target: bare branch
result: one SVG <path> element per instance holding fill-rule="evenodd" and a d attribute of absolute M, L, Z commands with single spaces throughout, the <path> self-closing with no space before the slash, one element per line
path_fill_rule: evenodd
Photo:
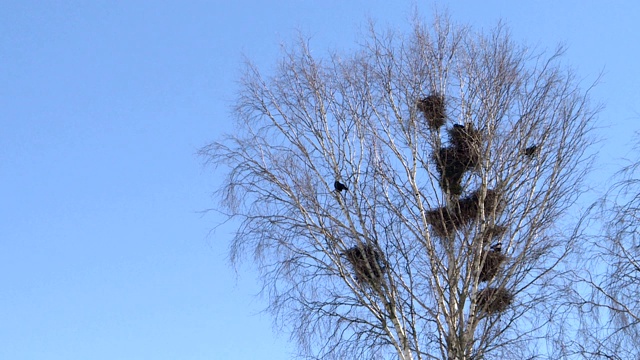
<path fill-rule="evenodd" d="M 257 264 L 272 313 L 300 344 L 301 355 L 311 358 L 334 359 L 356 358 L 443 359 L 535 358 L 547 354 L 537 346 L 549 336 L 551 324 L 563 306 L 553 295 L 568 288 L 567 271 L 577 234 L 559 231 L 573 225 L 563 215 L 583 191 L 582 182 L 591 162 L 586 153 L 594 110 L 570 73 L 562 70 L 557 62 L 561 49 L 548 56 L 514 44 L 502 25 L 486 35 L 458 27 L 446 17 L 438 17 L 428 26 L 418 21 L 409 35 L 378 31 L 374 26 L 356 53 L 315 57 L 304 39 L 285 52 L 272 77 L 264 77 L 256 67 L 248 63 L 235 108 L 239 132 L 201 150 L 208 162 L 227 169 L 225 185 L 219 193 L 225 212 L 239 224 L 230 248 L 233 262 L 249 257 Z"/>

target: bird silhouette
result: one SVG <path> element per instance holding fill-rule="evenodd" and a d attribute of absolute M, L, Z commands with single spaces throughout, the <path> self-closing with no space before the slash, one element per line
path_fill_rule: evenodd
<path fill-rule="evenodd" d="M 537 145 L 533 145 L 529 147 L 527 147 L 524 151 L 524 153 L 525 155 L 530 157 L 534 155 L 538 152 L 538 147 Z"/>
<path fill-rule="evenodd" d="M 502 250 L 502 244 L 503 243 L 499 242 L 489 248 L 496 253 L 500 253 Z"/>
<path fill-rule="evenodd" d="M 334 185 L 334 187 L 337 192 L 342 192 L 340 191 L 344 190 L 348 191 L 348 187 L 340 182 L 341 181 L 335 180 Z"/>

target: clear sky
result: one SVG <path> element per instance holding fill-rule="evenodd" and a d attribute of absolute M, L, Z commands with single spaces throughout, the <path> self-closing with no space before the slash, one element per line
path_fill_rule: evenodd
<path fill-rule="evenodd" d="M 299 29 L 308 36 L 315 53 L 352 47 L 368 16 L 384 26 L 407 27 L 413 2 L 380 0 L 266 1 L 55 1 L 3 0 L 0 9 L 0 359 L 14 360 L 133 359 L 288 359 L 292 349 L 286 335 L 274 336 L 269 315 L 259 313 L 266 303 L 254 296 L 258 289 L 253 268 L 245 265 L 236 273 L 227 265 L 226 252 L 232 226 L 209 232 L 221 219 L 212 213 L 203 216 L 200 211 L 217 206 L 211 195 L 221 176 L 203 166 L 196 149 L 232 130 L 229 108 L 236 91 L 243 53 L 267 72 L 278 58 L 280 43 L 289 42 Z M 569 49 L 563 61 L 572 65 L 586 86 L 604 74 L 592 97 L 607 104 L 599 119 L 602 154 L 593 182 L 597 189 L 621 157 L 628 156 L 633 131 L 640 130 L 639 67 L 640 2 L 634 1 L 484 1 L 452 1 L 447 5 L 454 20 L 476 27 L 489 28 L 502 18 L 517 40 L 548 49 L 563 41 Z M 425 18 L 430 16 L 433 2 L 417 2 Z"/>

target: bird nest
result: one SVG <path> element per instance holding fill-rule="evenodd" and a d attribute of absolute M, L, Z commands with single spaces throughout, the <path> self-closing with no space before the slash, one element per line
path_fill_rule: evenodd
<path fill-rule="evenodd" d="M 478 217 L 482 211 L 489 213 L 493 213 L 493 211 L 500 212 L 504 207 L 504 203 L 501 195 L 497 190 L 487 189 L 484 199 L 481 205 L 481 194 L 478 190 L 466 197 L 459 200 L 457 203 L 456 215 L 465 223 L 467 223 Z"/>
<path fill-rule="evenodd" d="M 488 251 L 484 260 L 479 276 L 479 281 L 482 282 L 488 281 L 495 277 L 500 269 L 503 263 L 506 261 L 507 257 L 500 252 L 496 251 Z"/>
<path fill-rule="evenodd" d="M 436 165 L 436 169 L 440 176 L 440 186 L 444 191 L 454 195 L 459 195 L 463 192 L 461 182 L 465 172 L 478 168 L 481 161 L 481 154 L 483 137 L 481 133 L 473 128 L 471 124 L 467 126 L 456 124 L 449 131 L 449 138 L 450 146 L 441 148 L 433 154 L 433 158 Z"/>
<path fill-rule="evenodd" d="M 482 311 L 488 314 L 494 314 L 504 312 L 513 301 L 514 297 L 511 292 L 503 288 L 488 287 L 479 291 L 476 296 L 476 306 Z"/>
<path fill-rule="evenodd" d="M 461 182 L 465 172 L 469 169 L 470 164 L 464 153 L 458 151 L 458 149 L 450 147 L 443 147 L 433 156 L 436 165 L 436 169 L 440 176 L 440 186 L 444 191 L 454 195 L 460 195 L 462 192 Z"/>
<path fill-rule="evenodd" d="M 470 122 L 466 125 L 456 124 L 449 130 L 449 139 L 452 145 L 456 147 L 463 148 L 478 148 L 482 145 L 484 137 L 481 131 L 477 130 Z"/>
<path fill-rule="evenodd" d="M 437 236 L 448 237 L 458 228 L 469 224 L 481 214 L 481 209 L 487 211 L 491 211 L 496 208 L 500 208 L 502 201 L 497 191 L 489 189 L 487 189 L 484 201 L 484 207 L 480 206 L 480 195 L 477 191 L 467 197 L 461 199 L 456 202 L 451 209 L 445 207 L 441 207 L 433 210 L 429 210 L 426 214 L 426 220 L 432 227 Z"/>
<path fill-rule="evenodd" d="M 431 225 L 434 232 L 437 236 L 442 237 L 448 237 L 453 234 L 456 229 L 460 226 L 463 225 L 460 220 L 456 215 L 451 213 L 446 207 L 441 207 L 436 209 L 427 211 L 426 216 L 426 221 Z"/>
<path fill-rule="evenodd" d="M 356 280 L 360 283 L 375 284 L 379 283 L 386 268 L 384 264 L 383 256 L 380 251 L 376 249 L 373 245 L 360 245 L 348 249 L 343 253 L 353 268 Z"/>
<path fill-rule="evenodd" d="M 437 94 L 432 94 L 428 96 L 417 101 L 416 105 L 419 111 L 423 113 L 427 121 L 429 128 L 433 129 L 437 129 L 444 125 L 446 117 L 445 104 L 445 99 L 443 95 Z"/>
<path fill-rule="evenodd" d="M 475 168 L 480 165 L 482 147 L 484 139 L 484 135 L 471 124 L 464 125 L 456 124 L 449 131 L 449 140 L 452 146 L 460 153 L 459 157 L 465 161 L 466 165 L 469 169 Z"/>

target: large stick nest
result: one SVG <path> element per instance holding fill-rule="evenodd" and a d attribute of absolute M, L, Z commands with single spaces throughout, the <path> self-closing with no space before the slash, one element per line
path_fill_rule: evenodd
<path fill-rule="evenodd" d="M 450 146 L 441 148 L 433 154 L 433 158 L 436 165 L 436 169 L 440 176 L 440 186 L 444 191 L 454 195 L 460 195 L 462 192 L 461 182 L 465 172 L 478 168 L 481 161 L 482 146 L 484 137 L 480 131 L 474 129 L 473 125 L 469 124 L 467 126 L 456 124 L 449 131 L 449 138 Z"/>
<path fill-rule="evenodd" d="M 484 260 L 484 262 L 480 272 L 479 279 L 480 282 L 488 281 L 495 277 L 499 271 L 503 263 L 506 261 L 507 257 L 500 252 L 494 251 L 488 251 Z"/>
<path fill-rule="evenodd" d="M 436 169 L 440 176 L 440 185 L 443 190 L 454 195 L 460 195 L 462 192 L 461 182 L 465 172 L 470 169 L 470 162 L 465 154 L 457 149 L 452 147 L 442 147 L 434 156 L 434 160 L 436 165 Z"/>
<path fill-rule="evenodd" d="M 479 291 L 476 296 L 476 304 L 480 310 L 489 314 L 494 314 L 504 312 L 513 301 L 514 296 L 511 292 L 503 288 L 488 287 Z"/>
<path fill-rule="evenodd" d="M 503 202 L 499 193 L 495 190 L 487 189 L 483 205 L 480 204 L 481 194 L 477 191 L 466 197 L 459 200 L 452 204 L 451 209 L 446 207 L 442 207 L 426 212 L 426 221 L 431 225 L 436 235 L 443 237 L 447 237 L 453 234 L 455 230 L 470 223 L 481 215 L 482 211 L 486 213 L 499 212 L 503 207 Z"/>
<path fill-rule="evenodd" d="M 470 162 L 476 167 L 479 163 L 481 151 L 484 140 L 484 136 L 482 132 L 477 129 L 470 123 L 466 125 L 455 124 L 449 131 L 449 140 L 453 147 L 466 154 Z"/>
<path fill-rule="evenodd" d="M 441 207 L 436 209 L 427 211 L 426 216 L 426 221 L 431 225 L 434 232 L 437 236 L 442 237 L 447 237 L 452 236 L 456 229 L 462 225 L 459 218 L 445 207 Z"/>
<path fill-rule="evenodd" d="M 443 95 L 437 94 L 432 94 L 428 96 L 417 101 L 416 105 L 419 111 L 423 113 L 427 121 L 429 128 L 433 129 L 437 129 L 444 125 L 446 117 L 445 104 L 445 99 Z"/>
<path fill-rule="evenodd" d="M 376 249 L 373 245 L 359 245 L 348 249 L 343 253 L 353 268 L 356 280 L 361 284 L 368 284 L 372 285 L 377 284 L 381 281 L 383 273 L 386 269 L 383 256 L 380 251 Z"/>
<path fill-rule="evenodd" d="M 481 215 L 482 211 L 487 214 L 499 213 L 504 207 L 504 202 L 501 195 L 498 191 L 487 188 L 483 204 L 481 204 L 481 199 L 482 195 L 479 190 L 466 197 L 461 199 L 457 203 L 457 216 L 466 224 Z"/>

